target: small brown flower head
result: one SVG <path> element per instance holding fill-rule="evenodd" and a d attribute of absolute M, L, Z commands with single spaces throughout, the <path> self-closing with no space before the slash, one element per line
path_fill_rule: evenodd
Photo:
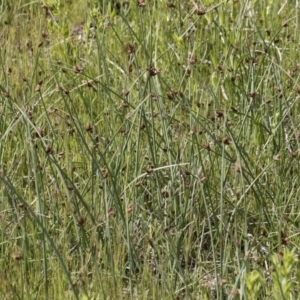
<path fill-rule="evenodd" d="M 155 170 L 154 169 L 150 167 L 151 168 L 149 168 L 145 171 L 149 174 L 154 173 Z"/>
<path fill-rule="evenodd" d="M 145 7 L 146 5 L 145 1 L 143 0 L 137 0 L 137 5 L 140 7 Z"/>
<path fill-rule="evenodd" d="M 88 132 L 92 133 L 93 132 L 93 128 L 91 124 L 92 123 L 87 123 L 85 127 L 85 130 Z"/>
<path fill-rule="evenodd" d="M 108 21 L 106 21 L 104 25 L 105 30 L 106 29 L 109 29 L 111 27 L 111 23 Z"/>
<path fill-rule="evenodd" d="M 133 207 L 132 204 L 129 204 L 127 207 L 126 211 L 128 212 L 126 213 L 131 213 L 133 211 Z"/>
<path fill-rule="evenodd" d="M 241 168 L 240 164 L 236 163 L 234 167 L 234 171 L 238 173 L 242 172 L 241 171 Z"/>
<path fill-rule="evenodd" d="M 21 202 L 17 204 L 17 207 L 21 209 L 24 208 L 24 203 L 21 203 Z"/>
<path fill-rule="evenodd" d="M 186 69 L 185 73 L 185 77 L 188 77 L 188 79 L 191 75 L 191 69 L 187 68 L 189 69 Z"/>
<path fill-rule="evenodd" d="M 6 73 L 8 74 L 6 75 L 11 75 L 12 71 L 12 69 L 10 67 L 8 68 Z"/>
<path fill-rule="evenodd" d="M 203 102 L 202 104 L 201 101 L 197 100 L 195 103 L 198 108 L 201 108 L 199 107 L 204 106 Z"/>
<path fill-rule="evenodd" d="M 115 212 L 113 208 L 109 208 L 108 213 L 108 217 L 113 217 L 115 214 Z"/>
<path fill-rule="evenodd" d="M 35 89 L 35 92 L 40 92 L 41 88 L 41 86 L 42 85 L 38 84 Z"/>
<path fill-rule="evenodd" d="M 129 43 L 127 52 L 129 55 L 135 53 L 135 51 L 136 51 L 134 46 L 130 44 Z"/>
<path fill-rule="evenodd" d="M 173 100 L 175 96 L 175 95 L 174 91 L 170 91 L 166 93 L 167 97 L 169 100 Z"/>
<path fill-rule="evenodd" d="M 153 93 L 151 93 L 150 96 L 153 101 L 157 101 L 158 97 L 157 94 Z"/>
<path fill-rule="evenodd" d="M 258 94 L 254 91 L 252 92 L 250 92 L 249 95 L 251 98 L 255 98 L 257 95 Z"/>
<path fill-rule="evenodd" d="M 109 174 L 109 171 L 106 169 L 101 169 L 102 175 L 105 180 L 108 176 Z"/>
<path fill-rule="evenodd" d="M 83 68 L 79 66 L 75 65 L 73 68 L 74 73 L 78 74 L 76 73 L 82 73 L 84 69 L 85 68 Z"/>
<path fill-rule="evenodd" d="M 163 197 L 165 198 L 169 198 L 169 192 L 166 190 L 165 189 L 162 193 Z"/>
<path fill-rule="evenodd" d="M 55 90 L 57 92 L 59 92 L 63 91 L 63 88 L 58 84 L 57 83 Z"/>
<path fill-rule="evenodd" d="M 129 131 L 128 129 L 121 129 L 120 132 L 121 133 L 124 135 L 126 135 L 130 132 Z"/>
<path fill-rule="evenodd" d="M 42 33 L 41 34 L 43 38 L 47 38 L 48 36 L 48 35 L 46 31 L 42 31 Z"/>
<path fill-rule="evenodd" d="M 220 286 L 223 286 L 227 284 L 227 280 L 225 279 L 221 279 L 219 283 Z"/>
<path fill-rule="evenodd" d="M 196 15 L 201 16 L 205 14 L 207 12 L 203 9 L 205 8 L 199 7 L 195 10 L 195 14 L 198 14 Z"/>
<path fill-rule="evenodd" d="M 76 129 L 72 128 L 68 130 L 68 133 L 70 136 L 74 136 L 75 130 Z"/>
<path fill-rule="evenodd" d="M 63 152 L 59 152 L 58 155 L 59 160 L 60 159 L 64 157 L 65 153 Z"/>
<path fill-rule="evenodd" d="M 41 126 L 37 126 L 36 129 L 36 131 L 35 136 L 38 137 L 43 137 L 44 136 L 44 132 L 42 127 Z"/>
<path fill-rule="evenodd" d="M 51 146 L 49 145 L 47 145 L 45 149 L 46 154 L 51 155 L 49 154 L 53 154 L 53 150 Z"/>
<path fill-rule="evenodd" d="M 292 158 L 296 158 L 297 156 L 297 151 L 292 151 L 291 150 L 290 155 Z"/>
<path fill-rule="evenodd" d="M 217 118 L 222 118 L 224 115 L 225 114 L 221 111 L 216 111 L 216 114 Z"/>
<path fill-rule="evenodd" d="M 182 170 L 182 175 L 185 179 L 186 177 L 191 175 L 191 172 L 189 170 L 185 169 Z"/>
<path fill-rule="evenodd" d="M 191 53 L 188 54 L 189 63 L 193 65 L 197 63 L 197 58 L 195 54 Z"/>
<path fill-rule="evenodd" d="M 274 156 L 273 159 L 273 160 L 277 162 L 280 161 L 280 154 L 278 154 Z"/>
<path fill-rule="evenodd" d="M 180 96 L 182 99 L 184 96 L 184 95 L 182 91 L 177 90 L 176 89 L 175 94 Z"/>
<path fill-rule="evenodd" d="M 203 143 L 202 146 L 204 149 L 211 150 L 210 143 Z"/>
<path fill-rule="evenodd" d="M 13 254 L 12 257 L 14 260 L 19 261 L 23 259 L 23 257 L 21 253 L 16 253 L 18 254 Z"/>
<path fill-rule="evenodd" d="M 132 63 L 129 63 L 128 67 L 128 71 L 130 74 L 133 70 L 133 66 Z"/>
<path fill-rule="evenodd" d="M 236 289 L 232 289 L 231 292 L 232 298 L 238 298 L 239 296 L 239 291 Z"/>
<path fill-rule="evenodd" d="M 206 178 L 203 173 L 199 173 L 198 176 L 198 177 L 200 181 L 200 182 L 204 182 L 206 179 Z"/>
<path fill-rule="evenodd" d="M 175 8 L 175 5 L 172 3 L 171 2 L 167 2 L 166 5 L 168 8 Z"/>
<path fill-rule="evenodd" d="M 77 219 L 78 224 L 83 227 L 86 223 L 86 220 L 85 219 L 81 214 Z"/>
<path fill-rule="evenodd" d="M 217 68 L 217 72 L 222 74 L 223 72 L 223 67 L 220 65 L 218 65 Z"/>
<path fill-rule="evenodd" d="M 123 97 L 127 97 L 130 93 L 130 91 L 125 89 L 123 89 L 121 93 L 121 94 Z"/>
<path fill-rule="evenodd" d="M 152 240 L 153 239 L 148 238 L 148 244 L 153 248 L 154 248 L 154 244 Z"/>
<path fill-rule="evenodd" d="M 1 93 L 4 98 L 10 98 L 9 94 L 7 92 L 3 92 Z"/>
<path fill-rule="evenodd" d="M 281 244 L 286 246 L 287 245 L 289 244 L 289 238 L 287 237 L 286 236 L 283 231 L 282 233 L 281 231 Z"/>
<path fill-rule="evenodd" d="M 27 113 L 28 119 L 32 120 L 33 116 L 33 114 L 31 110 L 28 110 Z"/>
<path fill-rule="evenodd" d="M 229 145 L 230 143 L 229 137 L 224 137 L 222 141 L 224 143 L 222 144 Z"/>
<path fill-rule="evenodd" d="M 160 69 L 157 69 L 151 66 L 149 67 L 145 70 L 149 71 L 150 76 L 154 76 L 158 75 L 161 71 Z"/>
<path fill-rule="evenodd" d="M 279 251 L 278 251 L 277 255 L 279 260 L 281 261 L 284 255 L 283 251 L 281 250 Z"/>
<path fill-rule="evenodd" d="M 260 236 L 265 236 L 263 237 L 267 236 L 267 232 L 265 228 L 264 227 L 260 227 L 259 232 Z"/>

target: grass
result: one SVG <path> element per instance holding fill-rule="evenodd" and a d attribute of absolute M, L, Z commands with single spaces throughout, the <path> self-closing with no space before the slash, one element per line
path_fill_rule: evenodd
<path fill-rule="evenodd" d="M 1 299 L 299 299 L 299 144 L 300 140 L 299 113 L 299 5 L 297 1 L 205 1 L 200 2 L 186 1 L 58 1 L 21 1 L 2 1 L 0 8 L 1 39 L 0 68 L 0 140 L 0 238 Z"/>

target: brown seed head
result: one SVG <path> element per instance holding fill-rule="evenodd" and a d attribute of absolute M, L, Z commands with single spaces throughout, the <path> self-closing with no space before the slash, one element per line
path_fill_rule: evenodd
<path fill-rule="evenodd" d="M 77 221 L 80 226 L 84 226 L 86 223 L 86 221 L 84 217 L 83 216 L 79 216 L 77 220 Z"/>
<path fill-rule="evenodd" d="M 195 10 L 195 14 L 198 14 L 196 15 L 201 16 L 205 14 L 207 12 L 203 9 L 205 8 L 199 7 Z"/>
<path fill-rule="evenodd" d="M 108 213 L 108 217 L 113 217 L 115 214 L 115 212 L 113 208 L 109 208 Z"/>
<path fill-rule="evenodd" d="M 236 289 L 232 289 L 231 292 L 232 297 L 235 298 L 239 297 L 239 291 Z"/>
<path fill-rule="evenodd" d="M 49 155 L 53 153 L 53 150 L 51 146 L 49 145 L 47 145 L 45 149 L 46 154 L 48 154 Z"/>
<path fill-rule="evenodd" d="M 127 210 L 126 208 L 127 213 L 131 213 L 133 211 L 133 207 L 130 203 L 127 207 Z"/>
<path fill-rule="evenodd" d="M 129 55 L 135 53 L 135 51 L 136 51 L 134 46 L 130 44 L 129 43 L 127 52 Z"/>
<path fill-rule="evenodd" d="M 175 5 L 172 3 L 171 2 L 167 2 L 166 5 L 168 8 L 175 8 Z"/>
<path fill-rule="evenodd" d="M 175 93 L 172 91 L 168 91 L 170 92 L 166 92 L 168 93 L 166 94 L 168 99 L 171 100 L 173 100 L 175 96 Z"/>
<path fill-rule="evenodd" d="M 150 76 L 154 76 L 158 75 L 161 71 L 160 69 L 157 69 L 153 67 L 149 67 L 145 70 L 148 70 L 150 75 Z"/>
<path fill-rule="evenodd" d="M 75 65 L 73 68 L 74 73 L 78 74 L 76 73 L 82 73 L 84 69 L 85 68 L 83 68 L 79 66 Z"/>
<path fill-rule="evenodd" d="M 35 92 L 40 92 L 41 88 L 41 86 L 42 85 L 38 84 L 35 89 Z"/>
<path fill-rule="evenodd" d="M 150 174 L 154 172 L 154 169 L 153 168 L 149 168 L 145 171 L 149 174 Z"/>
<path fill-rule="evenodd" d="M 216 114 L 217 118 L 222 118 L 224 115 L 225 114 L 221 111 L 216 111 Z"/>
<path fill-rule="evenodd" d="M 18 202 L 17 207 L 21 209 L 24 208 L 24 203 L 19 203 Z"/>
<path fill-rule="evenodd" d="M 16 253 L 18 254 L 13 254 L 12 257 L 14 260 L 19 261 L 23 259 L 23 257 L 21 253 Z"/>
<path fill-rule="evenodd" d="M 227 284 L 227 280 L 225 279 L 221 279 L 219 283 L 220 286 L 223 286 Z"/>
<path fill-rule="evenodd" d="M 169 198 L 169 192 L 166 190 L 165 189 L 162 193 L 163 197 L 165 198 Z"/>
<path fill-rule="evenodd" d="M 145 1 L 143 0 L 137 0 L 137 5 L 140 7 L 145 7 L 146 5 Z"/>
<path fill-rule="evenodd" d="M 85 127 L 85 130 L 88 132 L 92 133 L 93 132 L 93 128 L 91 124 L 92 123 L 87 123 Z"/>
<path fill-rule="evenodd" d="M 222 141 L 224 143 L 222 144 L 229 145 L 230 143 L 229 137 L 224 137 Z"/>

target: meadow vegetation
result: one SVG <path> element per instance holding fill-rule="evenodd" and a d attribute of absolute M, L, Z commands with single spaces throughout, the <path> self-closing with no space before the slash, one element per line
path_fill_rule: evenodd
<path fill-rule="evenodd" d="M 295 299 L 299 299 L 300 183 L 299 172 L 300 108 L 299 1 L 230 0 L 226 1 L 140 0 L 44 0 L 2 0 L 0 6 L 0 261 L 0 299 Z"/>

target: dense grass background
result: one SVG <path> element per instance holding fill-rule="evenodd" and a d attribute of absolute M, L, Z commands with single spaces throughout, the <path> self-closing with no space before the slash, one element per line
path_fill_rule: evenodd
<path fill-rule="evenodd" d="M 0 106 L 0 252 L 0 299 L 298 299 L 299 281 L 299 144 L 300 138 L 299 115 L 299 1 L 293 1 L 135 1 L 81 0 L 15 1 L 3 0 L 0 5 L 0 87 L 1 91 Z"/>

